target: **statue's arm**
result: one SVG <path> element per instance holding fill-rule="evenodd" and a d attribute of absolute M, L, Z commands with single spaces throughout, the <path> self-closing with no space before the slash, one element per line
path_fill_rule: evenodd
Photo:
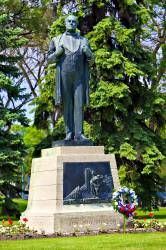
<path fill-rule="evenodd" d="M 83 48 L 82 48 L 84 53 L 85 53 L 86 56 L 88 61 L 94 61 L 94 55 L 90 47 L 90 46 L 88 41 L 85 37 L 84 40 Z"/>
<path fill-rule="evenodd" d="M 49 64 L 51 64 L 56 63 L 62 54 L 63 54 L 64 50 L 63 46 L 59 46 L 58 48 L 55 47 L 55 43 L 54 40 L 51 40 L 50 44 L 49 45 L 48 55 L 47 60 Z"/>
<path fill-rule="evenodd" d="M 49 45 L 48 53 L 47 60 L 49 64 L 55 63 L 56 61 L 56 50 L 55 45 L 53 40 L 52 39 Z"/>

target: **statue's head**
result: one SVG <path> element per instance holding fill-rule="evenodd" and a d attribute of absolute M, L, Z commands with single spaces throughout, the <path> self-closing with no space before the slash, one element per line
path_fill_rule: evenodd
<path fill-rule="evenodd" d="M 65 20 L 65 22 L 66 30 L 70 32 L 75 32 L 77 27 L 78 23 L 77 17 L 73 15 L 69 15 Z"/>

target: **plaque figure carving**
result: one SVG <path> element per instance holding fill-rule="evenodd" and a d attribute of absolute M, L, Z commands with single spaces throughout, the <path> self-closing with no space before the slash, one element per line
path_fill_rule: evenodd
<path fill-rule="evenodd" d="M 84 173 L 84 184 L 81 186 L 77 186 L 65 197 L 64 198 L 64 204 L 72 204 L 89 203 L 93 203 L 110 202 L 112 197 L 112 176 L 108 174 L 103 175 L 101 174 L 95 173 L 95 171 L 89 168 L 85 168 Z"/>

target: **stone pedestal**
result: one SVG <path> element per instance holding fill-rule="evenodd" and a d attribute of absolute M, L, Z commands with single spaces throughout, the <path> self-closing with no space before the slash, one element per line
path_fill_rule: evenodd
<path fill-rule="evenodd" d="M 88 230 L 95 230 L 105 226 L 105 227 L 114 228 L 121 222 L 121 218 L 113 209 L 110 202 L 105 203 L 105 202 L 86 204 L 86 201 L 81 204 L 73 203 L 65 205 L 64 198 L 64 168 L 65 164 L 69 164 L 69 166 L 76 163 L 76 168 L 79 168 L 79 164 L 85 163 L 90 164 L 96 164 L 103 163 L 109 164 L 110 170 L 112 177 L 113 188 L 119 188 L 119 181 L 116 163 L 114 155 L 104 154 L 104 146 L 80 146 L 70 147 L 63 146 L 61 147 L 56 147 L 42 150 L 42 154 L 41 158 L 33 159 L 32 165 L 30 185 L 28 204 L 26 211 L 21 216 L 28 218 L 28 226 L 32 229 L 38 230 L 40 232 L 50 233 L 61 232 L 72 232 L 76 230 L 85 231 L 88 227 Z M 72 169 L 71 176 L 75 174 Z M 68 165 L 66 165 L 67 169 Z"/>

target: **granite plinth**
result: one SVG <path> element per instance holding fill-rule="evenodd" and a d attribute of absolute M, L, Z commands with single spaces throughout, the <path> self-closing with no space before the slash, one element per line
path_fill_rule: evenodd
<path fill-rule="evenodd" d="M 53 141 L 52 143 L 52 147 L 67 146 L 93 146 L 93 142 L 90 140 L 60 140 L 56 141 Z"/>
<path fill-rule="evenodd" d="M 33 159 L 31 173 L 29 196 L 27 209 L 22 215 L 22 217 L 27 217 L 28 221 L 28 226 L 37 230 L 40 232 L 45 231 L 46 233 L 63 232 L 73 232 L 75 227 L 79 227 L 80 223 L 85 228 L 88 223 L 89 230 L 94 230 L 102 226 L 102 223 L 106 223 L 110 228 L 114 228 L 121 222 L 122 218 L 113 209 L 110 203 L 77 204 L 65 204 L 64 199 L 64 169 L 65 164 L 69 165 L 76 164 L 77 168 L 82 165 L 91 164 L 94 165 L 98 163 L 104 163 L 109 164 L 113 187 L 116 189 L 119 188 L 119 181 L 115 157 L 113 154 L 104 154 L 104 147 L 100 146 L 71 146 L 69 147 L 64 146 L 60 147 L 56 147 L 42 150 L 42 158 Z M 98 187 L 94 186 L 94 192 L 98 192 Z M 74 175 L 74 170 L 71 169 L 71 176 Z M 102 164 L 101 167 L 106 165 Z M 90 169 L 89 165 L 88 165 L 88 169 Z M 90 184 L 93 184 L 91 180 Z M 92 192 L 90 187 L 90 192 Z"/>

